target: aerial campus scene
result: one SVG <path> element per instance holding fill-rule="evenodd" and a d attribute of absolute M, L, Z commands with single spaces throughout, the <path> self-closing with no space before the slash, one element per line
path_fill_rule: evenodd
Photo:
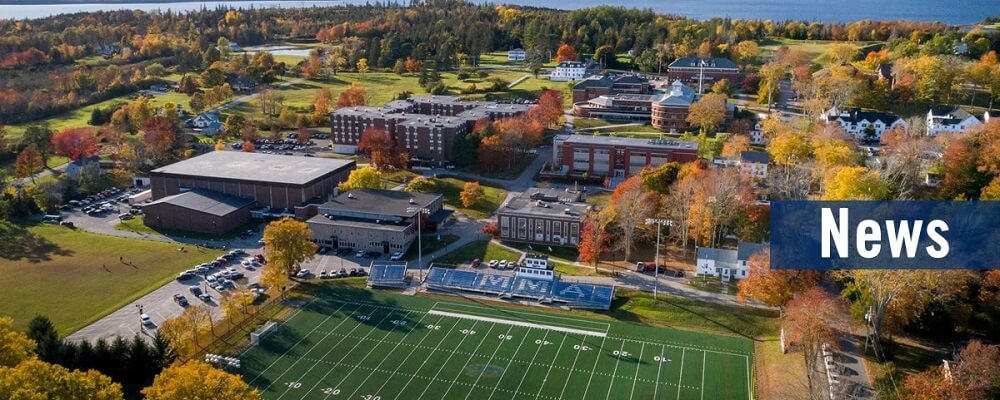
<path fill-rule="evenodd" d="M 979 400 L 1000 398 L 1000 1 L 921 0 L 482 1 L 478 0 L 340 1 L 0 0 L 0 400 L 487 399 L 822 399 Z"/>

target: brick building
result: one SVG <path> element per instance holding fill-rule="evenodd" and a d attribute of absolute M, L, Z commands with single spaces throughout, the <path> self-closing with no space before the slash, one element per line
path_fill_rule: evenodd
<path fill-rule="evenodd" d="M 544 244 L 562 246 L 576 246 L 579 242 L 583 219 L 590 206 L 583 202 L 582 194 L 571 190 L 544 189 L 532 188 L 510 199 L 497 210 L 497 217 L 500 233 L 500 240 L 506 241 Z"/>
<path fill-rule="evenodd" d="M 581 117 L 589 117 L 628 122 L 650 122 L 654 128 L 667 132 L 681 132 L 694 129 L 686 120 L 691 106 L 699 97 L 691 88 L 679 81 L 674 81 L 665 92 L 658 91 L 644 94 L 623 92 L 603 95 L 573 104 L 574 115 Z M 727 111 L 725 124 L 729 124 L 734 119 L 735 107 L 727 103 Z"/>
<path fill-rule="evenodd" d="M 714 83 L 724 78 L 737 85 L 741 77 L 738 66 L 733 61 L 723 58 L 709 58 L 681 57 L 669 64 L 667 75 L 670 81 L 680 80 L 696 89 L 701 93 L 709 90 Z"/>
<path fill-rule="evenodd" d="M 573 86 L 572 93 L 572 100 L 573 104 L 587 101 L 604 95 L 621 94 L 648 94 L 652 92 L 652 88 L 647 79 L 637 75 L 627 75 L 614 76 L 608 75 L 596 76 L 581 80 Z"/>
<path fill-rule="evenodd" d="M 590 177 L 610 177 L 614 179 L 623 179 L 639 172 L 646 167 L 656 167 L 665 163 L 674 161 L 684 163 L 698 159 L 698 146 L 697 142 L 661 139 L 647 139 L 581 135 L 559 135 L 554 138 L 553 147 L 553 158 L 557 170 L 544 172 L 547 174 L 556 174 L 564 176 L 581 176 L 586 173 Z"/>
<path fill-rule="evenodd" d="M 388 132 L 397 146 L 406 149 L 412 157 L 437 162 L 446 162 L 452 159 L 452 146 L 456 135 L 463 135 L 471 131 L 476 122 L 482 119 L 494 120 L 518 116 L 526 112 L 531 105 L 477 101 L 464 101 L 454 96 L 419 96 L 404 100 L 394 100 L 380 107 L 362 106 L 340 108 L 331 113 L 331 140 L 336 149 L 343 148 L 344 152 L 355 152 L 364 130 L 375 129 Z"/>

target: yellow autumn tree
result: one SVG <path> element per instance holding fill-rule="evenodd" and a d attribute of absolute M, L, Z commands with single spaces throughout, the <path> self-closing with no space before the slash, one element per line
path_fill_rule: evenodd
<path fill-rule="evenodd" d="M 226 372 L 202 361 L 190 361 L 184 364 L 177 363 L 165 369 L 156 377 L 150 386 L 141 391 L 147 400 L 245 400 L 260 399 L 260 394 L 256 389 L 252 388 L 237 375 Z"/>
<path fill-rule="evenodd" d="M 273 290 L 279 289 L 287 280 L 289 276 L 298 271 L 300 264 L 314 255 L 317 249 L 317 245 L 310 241 L 312 232 L 307 223 L 287 217 L 268 224 L 264 231 L 264 236 L 266 260 L 262 281 Z"/>
<path fill-rule="evenodd" d="M 468 208 L 472 207 L 482 202 L 485 197 L 485 193 L 479 182 L 467 182 L 464 186 L 460 194 L 460 199 L 464 208 Z"/>
<path fill-rule="evenodd" d="M 771 140 L 767 147 L 768 151 L 775 163 L 783 165 L 794 165 L 807 160 L 812 149 L 806 136 L 792 130 L 780 130 Z"/>
<path fill-rule="evenodd" d="M 196 354 L 200 348 L 199 337 L 203 335 L 211 329 L 211 313 L 204 305 L 190 305 L 184 309 L 181 315 L 166 320 L 160 325 L 159 330 L 167 339 L 181 357 L 190 357 Z"/>
<path fill-rule="evenodd" d="M 359 168 L 351 171 L 347 180 L 338 185 L 338 189 L 343 192 L 355 189 L 378 189 L 382 187 L 381 173 L 374 167 L 369 166 L 367 167 Z"/>
<path fill-rule="evenodd" d="M 36 347 L 36 343 L 21 332 L 13 329 L 13 318 L 6 316 L 0 316 L 0 366 L 10 367 L 18 364 L 30 358 L 34 358 L 34 351 Z"/>
<path fill-rule="evenodd" d="M 82 371 L 77 370 L 71 371 L 64 367 L 48 363 L 35 359 L 30 359 L 11 367 L 0 367 L 0 398 L 5 399 L 77 400 L 81 399 L 96 400 L 123 400 L 122 388 L 108 377 L 94 370 Z"/>
<path fill-rule="evenodd" d="M 823 200 L 875 200 L 886 199 L 889 195 L 888 183 L 879 173 L 860 166 L 841 168 L 827 178 L 824 185 L 826 189 Z"/>

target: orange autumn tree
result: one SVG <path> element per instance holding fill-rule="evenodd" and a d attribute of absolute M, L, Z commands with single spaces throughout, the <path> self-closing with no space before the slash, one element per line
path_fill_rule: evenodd
<path fill-rule="evenodd" d="M 583 223 L 583 227 L 580 234 L 580 241 L 577 248 L 581 262 L 590 262 L 597 273 L 601 255 L 609 251 L 612 237 L 607 230 L 613 216 L 611 212 L 607 211 L 590 211 L 585 217 Z"/>
<path fill-rule="evenodd" d="M 369 128 L 364 131 L 358 146 L 361 151 L 369 153 L 373 164 L 379 169 L 404 168 L 409 158 L 409 154 L 405 151 L 400 151 L 396 146 L 390 135 L 386 131 L 373 128 Z"/>
<path fill-rule="evenodd" d="M 569 61 L 573 61 L 577 60 L 578 56 L 577 52 L 573 47 L 568 44 L 562 44 L 557 51 L 556 62 Z"/>
<path fill-rule="evenodd" d="M 467 208 L 471 208 L 485 200 L 485 193 L 479 182 L 467 182 L 460 193 L 460 197 L 463 207 Z"/>
<path fill-rule="evenodd" d="M 349 88 L 340 93 L 336 105 L 339 108 L 355 106 L 359 106 L 367 104 L 367 93 L 364 88 L 356 84 L 352 84 Z"/>
<path fill-rule="evenodd" d="M 79 127 L 77 128 L 65 128 L 54 135 L 51 139 L 51 143 L 56 154 L 69 158 L 74 161 L 91 156 L 97 153 L 100 149 L 99 142 L 92 128 Z"/>
<path fill-rule="evenodd" d="M 766 249 L 751 256 L 748 261 L 749 271 L 748 276 L 738 282 L 739 291 L 737 296 L 740 301 L 744 301 L 749 298 L 754 299 L 770 306 L 783 307 L 797 294 L 816 285 L 819 280 L 819 272 L 804 270 L 774 270 L 770 268 L 770 250 Z"/>

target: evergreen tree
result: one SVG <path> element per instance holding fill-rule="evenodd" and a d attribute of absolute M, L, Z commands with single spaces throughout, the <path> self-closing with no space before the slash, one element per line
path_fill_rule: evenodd
<path fill-rule="evenodd" d="M 58 363 L 62 357 L 60 356 L 61 346 L 61 341 L 55 327 L 46 316 L 38 315 L 29 322 L 27 336 L 37 343 L 36 352 L 41 360 L 51 363 Z"/>

